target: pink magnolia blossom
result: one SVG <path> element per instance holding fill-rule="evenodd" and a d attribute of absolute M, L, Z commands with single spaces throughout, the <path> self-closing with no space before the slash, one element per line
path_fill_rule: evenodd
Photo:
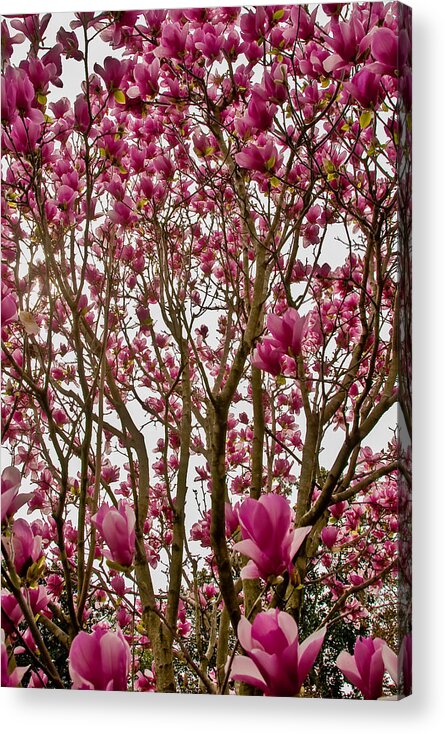
<path fill-rule="evenodd" d="M 83 58 L 83 52 L 79 50 L 79 44 L 78 39 L 74 31 L 68 33 L 62 26 L 58 32 L 56 38 L 58 44 L 62 46 L 63 52 L 67 59 L 72 58 L 80 62 Z"/>
<path fill-rule="evenodd" d="M 28 522 L 24 519 L 18 519 L 14 521 L 12 529 L 12 538 L 10 544 L 10 551 L 12 555 L 15 568 L 19 576 L 24 576 L 28 570 L 33 564 L 38 562 L 42 556 L 42 537 L 39 535 L 34 536 L 32 529 Z"/>
<path fill-rule="evenodd" d="M 291 14 L 292 25 L 284 31 L 284 37 L 292 43 L 298 38 L 306 41 L 314 36 L 315 22 L 317 11 L 317 7 L 310 16 L 301 4 L 292 7 Z"/>
<path fill-rule="evenodd" d="M 239 503 L 238 503 L 233 507 L 229 502 L 225 502 L 225 521 L 226 537 L 231 537 L 236 531 L 239 527 L 239 519 L 238 515 Z"/>
<path fill-rule="evenodd" d="M 255 348 L 252 358 L 252 365 L 276 376 L 282 371 L 282 364 L 281 359 L 284 355 L 289 354 L 295 357 L 301 353 L 303 336 L 306 326 L 306 318 L 300 316 L 295 308 L 288 308 L 283 317 L 280 317 L 274 314 L 269 314 L 267 318 L 267 327 L 272 336 L 268 336 Z"/>
<path fill-rule="evenodd" d="M 145 669 L 137 673 L 134 684 L 135 690 L 142 692 L 154 692 L 156 689 L 156 679 L 154 665 L 152 665 L 151 669 Z"/>
<path fill-rule="evenodd" d="M 387 644 L 382 650 L 383 663 L 397 688 L 402 683 L 403 694 L 406 696 L 410 695 L 412 688 L 412 636 L 408 634 L 403 638 L 398 656 Z"/>
<path fill-rule="evenodd" d="M 281 163 L 281 159 L 273 142 L 269 140 L 264 145 L 252 144 L 246 145 L 244 149 L 235 155 L 235 160 L 240 167 L 250 170 L 258 171 L 264 173 L 271 173 L 277 169 Z"/>
<path fill-rule="evenodd" d="M 4 639 L 2 630 L 2 637 L 0 645 L 1 647 L 1 687 L 18 687 L 29 666 L 23 667 L 15 667 L 10 673 L 9 668 L 8 654 Z"/>
<path fill-rule="evenodd" d="M 354 654 L 352 655 L 346 651 L 342 651 L 337 659 L 337 666 L 349 681 L 360 690 L 366 700 L 374 700 L 379 698 L 382 694 L 383 677 L 385 672 L 385 668 L 382 655 L 383 649 L 387 644 L 381 638 L 370 638 L 358 637 L 354 647 Z"/>
<path fill-rule="evenodd" d="M 94 71 L 100 76 L 101 76 L 109 92 L 116 92 L 120 87 L 121 81 L 127 72 L 130 62 L 127 60 L 121 61 L 118 59 L 111 57 L 106 57 L 104 61 L 103 67 L 96 63 L 94 66 Z"/>
<path fill-rule="evenodd" d="M 87 101 L 84 95 L 78 95 L 74 103 L 74 114 L 76 126 L 84 134 L 89 128 L 91 124 L 91 121 L 89 109 Z"/>
<path fill-rule="evenodd" d="M 268 99 L 266 100 L 257 94 L 253 94 L 247 108 L 247 114 L 238 122 L 242 123 L 239 127 L 237 119 L 235 122 L 235 127 L 240 134 L 244 135 L 246 131 L 250 131 L 253 129 L 261 131 L 265 131 L 271 128 L 276 112 L 276 106 L 270 104 Z"/>
<path fill-rule="evenodd" d="M 367 108 L 375 107 L 381 96 L 380 76 L 374 73 L 365 67 L 353 76 L 350 82 L 345 82 L 343 86 L 359 103 L 362 107 Z"/>
<path fill-rule="evenodd" d="M 116 632 L 106 628 L 97 626 L 92 633 L 80 632 L 74 639 L 70 649 L 69 658 L 69 672 L 73 683 L 72 689 L 90 690 L 123 691 L 127 690 L 127 682 L 131 659 L 131 650 L 119 627 Z"/>
<path fill-rule="evenodd" d="M 1 595 L 1 626 L 6 635 L 12 635 L 23 618 L 23 614 L 17 600 L 13 594 L 6 591 L 7 590 L 2 590 Z"/>
<path fill-rule="evenodd" d="M 6 467 L 3 471 L 1 477 L 1 522 L 3 523 L 6 519 L 10 517 L 32 497 L 33 493 L 19 494 L 19 490 L 21 481 L 21 476 L 19 470 L 15 467 Z"/>
<path fill-rule="evenodd" d="M 335 53 L 324 61 L 324 70 L 329 73 L 333 71 L 341 70 L 349 67 L 349 65 L 360 60 L 367 47 L 368 43 L 363 26 L 357 17 L 353 17 L 346 22 L 340 22 L 336 19 L 331 20 L 331 30 L 333 35 L 326 38 L 326 40 Z"/>
<path fill-rule="evenodd" d="M 234 549 L 251 559 L 242 570 L 241 577 L 245 579 L 251 579 L 260 577 L 266 580 L 276 577 L 285 571 L 291 572 L 293 565 L 293 559 L 308 533 L 312 527 L 293 528 L 291 508 L 285 497 L 273 494 L 266 494 L 258 500 L 250 498 L 245 499 L 240 506 L 238 512 L 243 540 L 234 545 Z"/>
<path fill-rule="evenodd" d="M 268 21 L 266 13 L 266 8 L 260 6 L 255 8 L 253 13 L 250 11 L 242 15 L 240 21 L 241 35 L 243 39 L 248 42 L 257 41 L 264 38 L 268 25 Z"/>
<path fill-rule="evenodd" d="M 338 536 L 338 532 L 339 532 L 338 528 L 332 525 L 328 525 L 322 529 L 321 534 L 321 539 L 328 549 L 332 549 L 336 542 Z"/>
<path fill-rule="evenodd" d="M 161 42 L 155 52 L 158 57 L 161 57 L 179 59 L 185 55 L 185 51 L 188 33 L 187 29 L 182 27 L 177 23 L 170 23 L 165 25 L 162 32 Z"/>
<path fill-rule="evenodd" d="M 294 356 L 301 354 L 303 335 L 306 323 L 306 318 L 299 315 L 296 309 L 289 307 L 283 317 L 279 317 L 274 314 L 269 314 L 267 318 L 267 327 L 274 338 L 277 345 L 280 345 L 284 352 L 289 352 Z"/>
<path fill-rule="evenodd" d="M 6 120 L 11 123 L 16 119 L 17 115 L 30 118 L 37 122 L 43 121 L 43 116 L 41 112 L 33 107 L 35 96 L 35 90 L 27 74 L 24 69 L 8 66 L 2 79 L 3 84 L 2 85 L 2 120 Z"/>
<path fill-rule="evenodd" d="M 99 510 L 90 520 L 99 531 L 102 537 L 107 544 L 109 549 L 104 551 L 104 555 L 112 562 L 124 567 L 130 567 L 133 562 L 135 550 L 135 515 L 134 511 L 129 504 L 121 500 L 117 508 L 104 503 Z"/>
<path fill-rule="evenodd" d="M 47 590 L 57 598 L 61 596 L 63 589 L 64 585 L 64 581 L 63 577 L 57 574 L 52 574 L 47 577 Z"/>
<path fill-rule="evenodd" d="M 28 38 L 32 45 L 34 50 L 37 50 L 40 43 L 43 40 L 45 31 L 51 18 L 51 14 L 48 13 L 42 16 L 38 14 L 27 14 L 19 17 L 22 19 L 13 19 L 11 22 L 11 26 L 15 29 L 20 31 Z"/>
<path fill-rule="evenodd" d="M 216 60 L 220 61 L 222 56 L 221 51 L 224 39 L 220 33 L 216 33 L 216 29 L 211 28 L 213 32 L 196 31 L 194 35 L 195 46 L 209 62 Z"/>
<path fill-rule="evenodd" d="M 48 676 L 40 670 L 38 671 L 31 671 L 30 678 L 27 688 L 46 688 L 48 681 Z"/>
<path fill-rule="evenodd" d="M 296 696 L 315 662 L 324 640 L 326 628 L 319 629 L 311 635 L 300 645 L 298 638 L 298 627 L 292 616 L 277 609 L 273 609 L 259 613 L 252 624 L 242 616 L 237 629 L 238 640 L 249 657 L 236 656 L 233 662 L 231 674 L 232 679 L 243 681 L 260 689 L 268 696 Z"/>
<path fill-rule="evenodd" d="M 371 32 L 371 41 L 370 45 L 372 55 L 375 60 L 374 63 L 369 64 L 368 68 L 375 73 L 386 75 L 395 76 L 399 63 L 398 57 L 399 51 L 399 46 L 396 34 L 389 28 L 384 27 L 376 29 Z"/>
<path fill-rule="evenodd" d="M 276 376 L 280 375 L 281 369 L 281 359 L 285 353 L 280 345 L 275 344 L 275 340 L 265 339 L 262 343 L 257 345 L 253 352 L 251 362 L 252 366 Z"/>
<path fill-rule="evenodd" d="M 135 86 L 129 88 L 127 94 L 131 99 L 139 96 L 145 99 L 153 97 L 159 90 L 159 83 L 160 63 L 158 58 L 155 58 L 150 64 L 144 63 L 136 64 L 133 69 L 133 74 L 136 84 Z"/>
<path fill-rule="evenodd" d="M 125 196 L 122 201 L 115 201 L 113 209 L 109 214 L 109 218 L 113 223 L 122 225 L 124 228 L 131 225 L 138 219 L 137 214 L 133 210 L 133 204 L 129 196 Z"/>
<path fill-rule="evenodd" d="M 2 58 L 3 62 L 8 62 L 13 52 L 13 45 L 22 43 L 25 39 L 24 34 L 20 33 L 13 35 L 10 34 L 8 26 L 4 19 L 1 23 L 1 48 Z"/>
<path fill-rule="evenodd" d="M 15 151 L 19 154 L 28 154 L 34 152 L 41 133 L 41 125 L 28 119 L 17 118 L 12 126 L 10 136 L 11 140 L 6 138 L 7 147 Z"/>

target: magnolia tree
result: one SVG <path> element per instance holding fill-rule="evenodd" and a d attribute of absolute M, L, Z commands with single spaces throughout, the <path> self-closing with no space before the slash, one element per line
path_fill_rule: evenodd
<path fill-rule="evenodd" d="M 3 370 L 2 577 L 2 684 L 15 686 L 281 696 L 379 697 L 410 692 L 409 524 L 410 124 L 410 14 L 402 5 L 373 3 L 164 10 L 9 16 L 2 21 L 2 366 Z"/>

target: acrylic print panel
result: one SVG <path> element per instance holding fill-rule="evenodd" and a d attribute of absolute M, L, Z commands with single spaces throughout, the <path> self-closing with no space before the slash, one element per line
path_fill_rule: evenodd
<path fill-rule="evenodd" d="M 2 686 L 332 698 L 401 698 L 411 691 L 410 520 L 410 153 L 411 131 L 410 9 L 398 3 L 333 4 L 11 15 L 2 20 L 2 364 L 3 368 L 2 575 Z"/>

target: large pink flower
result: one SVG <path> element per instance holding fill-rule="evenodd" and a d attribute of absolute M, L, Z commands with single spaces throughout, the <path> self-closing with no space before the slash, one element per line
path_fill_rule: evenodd
<path fill-rule="evenodd" d="M 371 39 L 370 47 L 372 55 L 376 61 L 368 65 L 368 68 L 375 73 L 393 76 L 396 75 L 399 63 L 399 48 L 397 35 L 390 28 L 382 27 L 372 31 L 370 35 Z"/>
<path fill-rule="evenodd" d="M 130 567 L 133 562 L 135 550 L 135 513 L 128 503 L 121 500 L 117 508 L 104 503 L 99 510 L 91 519 L 92 522 L 99 531 L 102 537 L 108 546 L 109 551 L 104 551 L 104 555 L 111 561 L 123 567 Z"/>
<path fill-rule="evenodd" d="M 19 490 L 21 481 L 21 476 L 19 470 L 15 467 L 6 467 L 3 471 L 1 477 L 1 522 L 3 523 L 6 519 L 10 517 L 32 497 L 33 493 L 19 494 Z"/>
<path fill-rule="evenodd" d="M 306 326 L 306 317 L 301 317 L 294 308 L 288 308 L 283 317 L 272 314 L 268 315 L 266 324 L 268 330 L 272 336 L 266 336 L 261 344 L 256 347 L 252 356 L 252 365 L 269 373 L 275 376 L 281 373 L 281 359 L 286 353 L 297 357 L 302 351 L 302 342 L 304 333 Z"/>
<path fill-rule="evenodd" d="M 253 352 L 251 362 L 252 366 L 269 373 L 276 377 L 281 373 L 281 359 L 285 353 L 280 345 L 276 345 L 274 340 L 266 338 L 262 343 L 257 345 Z"/>
<path fill-rule="evenodd" d="M 343 86 L 359 103 L 363 108 L 373 108 L 380 99 L 381 95 L 380 76 L 376 74 L 365 67 L 355 74 L 349 82 L 344 82 Z"/>
<path fill-rule="evenodd" d="M 271 609 L 256 616 L 252 625 L 244 616 L 239 622 L 237 630 L 239 642 L 249 657 L 236 656 L 233 662 L 231 674 L 232 679 L 242 681 L 261 689 L 267 696 L 294 696 L 298 694 L 321 648 L 327 628 L 323 628 L 310 635 L 300 646 L 298 638 L 298 627 L 292 616 L 277 609 Z"/>
<path fill-rule="evenodd" d="M 1 307 L 1 323 L 2 327 L 3 327 L 17 320 L 18 316 L 17 307 L 16 301 L 13 295 L 6 286 L 2 286 Z"/>
<path fill-rule="evenodd" d="M 383 648 L 387 645 L 381 638 L 368 638 L 358 637 L 354 647 L 354 654 L 352 655 L 346 651 L 342 651 L 337 659 L 337 666 L 349 681 L 360 690 L 366 700 L 377 700 L 382 694 L 383 677 L 385 670 L 382 654 Z"/>
<path fill-rule="evenodd" d="M 24 674 L 28 671 L 29 666 L 23 667 L 15 667 L 10 673 L 9 668 L 8 654 L 3 635 L 3 631 L 0 645 L 1 647 L 1 687 L 18 687 Z"/>
<path fill-rule="evenodd" d="M 13 594 L 6 591 L 7 590 L 2 590 L 1 595 L 1 626 L 7 636 L 13 634 L 23 618 L 23 614 L 17 601 Z"/>
<path fill-rule="evenodd" d="M 127 690 L 127 682 L 131 659 L 131 650 L 119 627 L 116 633 L 104 627 L 97 627 L 92 633 L 80 632 L 75 638 L 71 646 L 69 656 L 69 671 L 73 683 L 72 688 L 76 689 L 91 690 L 123 691 Z"/>
<path fill-rule="evenodd" d="M 296 309 L 289 307 L 283 317 L 276 316 L 275 314 L 269 314 L 267 318 L 267 327 L 274 338 L 276 343 L 280 345 L 284 352 L 291 352 L 295 356 L 301 353 L 303 335 L 306 323 L 306 318 L 299 315 Z"/>
<path fill-rule="evenodd" d="M 9 544 L 10 550 L 16 570 L 19 576 L 25 576 L 28 570 L 33 564 L 38 562 L 42 556 L 42 537 L 39 535 L 35 536 L 31 527 L 25 519 L 18 519 L 14 521 L 12 529 L 12 538 Z"/>
<path fill-rule="evenodd" d="M 234 549 L 251 559 L 242 570 L 241 575 L 243 579 L 260 577 L 267 580 L 277 576 L 286 570 L 291 572 L 294 556 L 312 527 L 305 527 L 294 529 L 291 510 L 286 498 L 280 495 L 268 494 L 257 500 L 250 498 L 245 499 L 238 511 L 243 540 L 234 545 Z"/>
<path fill-rule="evenodd" d="M 410 695 L 412 690 L 412 636 L 408 634 L 403 638 L 398 655 L 390 648 L 386 644 L 382 651 L 382 656 L 385 667 L 398 689 L 402 683 L 403 694 L 406 696 Z"/>
<path fill-rule="evenodd" d="M 278 155 L 278 151 L 272 141 L 268 140 L 264 145 L 252 144 L 246 145 L 243 150 L 235 155 L 235 160 L 240 167 L 250 170 L 258 171 L 264 173 L 271 173 L 277 170 L 281 164 L 282 158 Z"/>

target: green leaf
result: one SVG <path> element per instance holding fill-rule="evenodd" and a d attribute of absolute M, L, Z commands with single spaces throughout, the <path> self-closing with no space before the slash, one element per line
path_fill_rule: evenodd
<path fill-rule="evenodd" d="M 273 20 L 276 21 L 280 20 L 284 15 L 284 9 L 282 8 L 277 10 L 276 10 L 273 15 Z"/>
<path fill-rule="evenodd" d="M 46 105 L 47 101 L 47 97 L 43 94 L 39 93 L 37 95 L 37 99 L 38 103 L 42 105 Z"/>
<path fill-rule="evenodd" d="M 366 129 L 371 123 L 373 119 L 373 112 L 370 110 L 366 110 L 361 113 L 360 118 L 360 128 L 362 129 Z"/>
<path fill-rule="evenodd" d="M 125 104 L 126 102 L 125 94 L 124 93 L 121 89 L 118 89 L 114 91 L 114 97 L 115 101 L 119 104 Z"/>

